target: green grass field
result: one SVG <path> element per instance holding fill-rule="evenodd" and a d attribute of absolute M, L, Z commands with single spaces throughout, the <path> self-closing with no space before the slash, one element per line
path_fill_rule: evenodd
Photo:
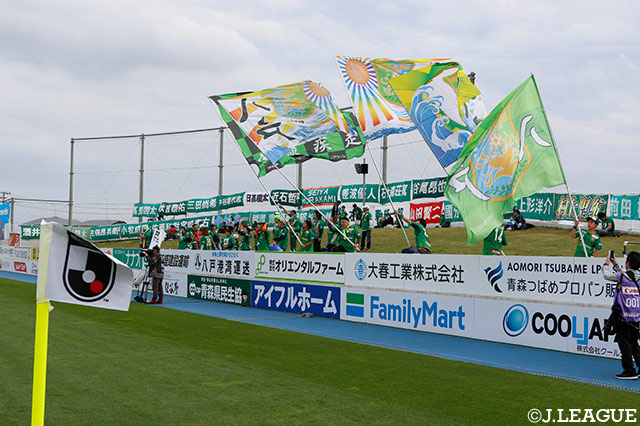
<path fill-rule="evenodd" d="M 46 420 L 47 425 L 242 425 L 287 424 L 322 425 L 377 424 L 400 425 L 504 425 L 529 424 L 525 415 L 532 408 L 630 408 L 638 406 L 637 394 L 441 359 L 422 355 L 317 337 L 142 305 L 132 304 L 128 313 L 55 303 L 50 317 Z M 30 417 L 35 307 L 35 285 L 0 279 L 0 321 L 5 327 L 0 337 L 0 425 L 27 425 Z"/>
<path fill-rule="evenodd" d="M 507 232 L 508 245 L 503 249 L 507 255 L 549 256 L 573 256 L 578 240 L 570 238 L 569 230 L 551 228 L 537 227 L 525 231 Z M 466 247 L 466 228 L 427 228 L 432 244 L 434 254 L 482 254 L 482 242 Z M 373 229 L 371 252 L 392 253 L 397 253 L 407 246 L 402 230 L 398 229 Z M 633 241 L 640 242 L 640 236 L 624 235 L 620 237 L 602 237 L 603 249 L 600 256 L 605 257 L 609 249 L 614 249 L 617 255 L 621 255 L 624 241 Z M 99 243 L 100 247 L 113 247 L 136 248 L 139 244 L 138 240 Z M 177 248 L 177 241 L 168 241 L 163 244 L 163 248 L 168 249 Z M 407 233 L 412 245 L 416 243 L 411 229 L 406 229 Z M 326 245 L 326 234 L 322 245 Z"/>

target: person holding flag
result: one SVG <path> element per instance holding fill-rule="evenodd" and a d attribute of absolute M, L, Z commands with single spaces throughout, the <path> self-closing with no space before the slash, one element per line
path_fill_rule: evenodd
<path fill-rule="evenodd" d="M 259 251 L 269 251 L 270 239 L 270 233 L 268 229 L 268 223 L 258 223 L 254 230 L 255 234 L 256 250 Z"/>
<path fill-rule="evenodd" d="M 369 250 L 371 247 L 371 231 L 370 224 L 372 216 L 367 205 L 363 206 L 363 211 L 360 223 L 362 232 L 360 246 L 364 250 Z M 365 245 L 365 238 L 366 240 L 366 248 Z"/>
<path fill-rule="evenodd" d="M 280 215 L 275 215 L 275 225 L 273 231 L 273 239 L 274 243 L 278 245 L 282 250 L 282 251 L 286 251 L 288 246 L 287 244 L 289 237 L 289 229 L 283 221 Z"/>
<path fill-rule="evenodd" d="M 293 232 L 289 232 L 289 240 L 292 252 L 295 252 L 297 247 L 297 241 L 296 236 L 301 230 L 301 225 L 295 209 L 288 211 L 283 207 L 282 208 L 285 214 L 289 215 L 289 224 Z"/>
<path fill-rule="evenodd" d="M 311 219 L 306 219 L 302 225 L 302 230 L 299 236 L 301 244 L 300 252 L 309 252 L 313 251 L 313 247 L 315 236 L 313 229 L 313 225 Z"/>
<path fill-rule="evenodd" d="M 591 216 L 587 218 L 587 230 L 579 228 L 580 223 L 576 220 L 570 234 L 572 238 L 578 238 L 582 241 L 578 242 L 574 255 L 574 257 L 598 257 L 599 252 L 602 248 L 600 237 L 596 231 L 598 224 L 598 218 L 595 216 Z"/>
<path fill-rule="evenodd" d="M 394 214 L 408 224 L 413 228 L 416 242 L 416 247 L 411 246 L 402 250 L 401 253 L 410 254 L 431 254 L 431 245 L 429 237 L 426 230 L 426 221 L 421 218 L 416 221 L 412 221 L 395 209 Z"/>

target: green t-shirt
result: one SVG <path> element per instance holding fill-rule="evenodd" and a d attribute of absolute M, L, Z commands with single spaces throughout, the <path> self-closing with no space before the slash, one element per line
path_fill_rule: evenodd
<path fill-rule="evenodd" d="M 425 228 L 421 224 L 413 222 L 411 225 L 413 229 L 417 247 L 425 247 L 431 251 L 431 245 L 429 237 Z"/>
<path fill-rule="evenodd" d="M 337 232 L 337 228 L 336 225 L 331 222 L 328 225 L 328 244 L 331 245 L 336 245 L 337 243 L 338 236 L 341 235 Z"/>
<path fill-rule="evenodd" d="M 348 238 L 346 238 L 341 234 L 337 232 L 338 240 L 338 244 L 342 247 L 348 252 L 355 252 L 356 250 L 355 246 L 354 246 L 357 242 L 360 236 L 360 235 L 356 227 L 348 227 L 347 229 L 342 228 L 342 233 Z M 348 241 L 350 241 L 354 244 L 352 244 Z"/>
<path fill-rule="evenodd" d="M 178 243 L 178 249 L 186 249 L 187 247 L 187 243 L 186 241 L 187 235 L 186 231 L 184 234 L 179 234 Z"/>
<path fill-rule="evenodd" d="M 302 227 L 299 219 L 297 215 L 293 215 L 295 216 L 290 216 L 289 221 L 289 222 L 291 226 L 295 232 L 300 232 Z"/>
<path fill-rule="evenodd" d="M 605 231 L 612 233 L 615 231 L 615 225 L 613 220 L 611 217 L 607 217 L 606 219 L 602 221 L 602 230 Z"/>
<path fill-rule="evenodd" d="M 202 250 L 212 250 L 213 247 L 212 242 L 211 236 L 208 236 L 202 235 L 199 241 L 201 251 Z"/>
<path fill-rule="evenodd" d="M 578 243 L 573 257 L 592 257 L 595 250 L 599 250 L 602 249 L 601 239 L 597 233 L 591 234 L 585 229 L 581 229 L 576 232 L 576 238 L 578 239 Z M 585 256 L 584 250 L 581 241 L 579 231 L 583 234 L 584 243 L 587 250 L 587 256 Z"/>
<path fill-rule="evenodd" d="M 288 247 L 288 235 L 289 231 L 287 227 L 282 228 L 276 225 L 273 231 L 273 238 L 276 243 L 281 247 L 283 251 L 286 251 Z"/>
<path fill-rule="evenodd" d="M 270 237 L 270 232 L 267 230 L 264 231 L 259 233 L 258 237 L 257 238 L 257 250 L 260 251 L 268 251 L 269 249 Z"/>
<path fill-rule="evenodd" d="M 361 220 L 362 218 L 362 214 L 363 210 L 361 208 L 357 207 L 356 207 L 352 209 L 352 215 L 353 221 Z"/>
<path fill-rule="evenodd" d="M 151 241 L 152 236 L 153 234 L 151 229 L 150 228 L 146 231 L 144 232 L 142 237 L 144 248 L 149 248 Z"/>
<path fill-rule="evenodd" d="M 223 250 L 234 250 L 236 245 L 235 240 L 232 235 L 227 236 L 226 234 L 223 238 L 222 236 L 222 242 Z"/>
<path fill-rule="evenodd" d="M 305 244 L 311 242 L 311 244 L 310 244 L 305 247 L 306 246 L 301 246 L 300 251 L 303 252 L 308 252 L 313 251 L 313 246 L 314 234 L 312 229 L 308 229 L 310 230 L 302 230 L 299 235 L 300 240 L 302 244 Z"/>
<path fill-rule="evenodd" d="M 240 250 L 250 250 L 251 248 L 250 244 L 251 240 L 250 232 L 245 233 L 247 234 L 241 234 L 240 237 Z"/>
<path fill-rule="evenodd" d="M 362 231 L 369 231 L 370 229 L 370 221 L 372 217 L 371 213 L 368 211 L 363 213 L 361 225 Z"/>
<path fill-rule="evenodd" d="M 483 246 L 483 255 L 502 255 L 502 246 L 507 246 L 507 240 L 506 235 L 502 227 L 498 227 L 493 231 L 484 239 Z"/>
<path fill-rule="evenodd" d="M 348 215 L 346 211 L 347 210 L 340 210 L 338 214 L 339 218 L 339 222 L 343 219 L 348 219 Z"/>

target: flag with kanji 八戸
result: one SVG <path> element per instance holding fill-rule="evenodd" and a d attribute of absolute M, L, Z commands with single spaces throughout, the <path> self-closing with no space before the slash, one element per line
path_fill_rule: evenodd
<path fill-rule="evenodd" d="M 535 193 L 542 189 L 565 184 L 565 179 L 535 81 L 532 75 L 506 97 L 475 130 L 448 176 L 445 195 L 460 212 L 467 230 L 468 244 L 483 240 L 490 232 L 503 224 L 503 214 L 512 210 L 517 200 Z"/>
<path fill-rule="evenodd" d="M 309 80 L 255 92 L 215 95 L 210 97 L 217 105 L 222 118 L 231 131 L 248 163 L 257 165 L 261 177 L 275 168 L 280 168 L 287 164 L 299 163 L 315 157 L 335 161 L 358 157 L 363 154 L 365 141 L 361 131 L 352 115 L 339 109 L 328 91 L 318 84 Z"/>

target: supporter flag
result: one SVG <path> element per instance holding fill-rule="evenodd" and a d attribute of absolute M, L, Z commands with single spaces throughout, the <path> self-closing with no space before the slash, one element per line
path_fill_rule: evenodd
<path fill-rule="evenodd" d="M 40 259 L 37 286 L 37 298 L 75 304 L 127 311 L 130 304 L 133 275 L 131 269 L 113 257 L 104 253 L 93 244 L 56 223 L 46 223 L 41 226 L 40 247 Z"/>
<path fill-rule="evenodd" d="M 444 59 L 419 59 L 397 60 L 385 58 L 375 58 L 348 56 L 336 56 L 336 63 L 361 128 L 367 141 L 375 140 L 387 135 L 409 132 L 416 129 L 416 127 L 389 83 L 390 79 L 443 60 Z"/>
<path fill-rule="evenodd" d="M 317 83 L 305 81 L 254 92 L 215 95 L 210 97 L 217 105 L 222 118 L 231 131 L 247 161 L 258 166 L 260 177 L 276 168 L 282 167 L 287 164 L 300 163 L 314 157 L 335 161 L 363 156 L 365 139 L 352 114 L 340 110 L 328 91 Z"/>
<path fill-rule="evenodd" d="M 469 79 L 459 63 L 455 62 L 443 62 L 420 68 L 390 79 L 389 83 L 435 156 L 445 170 L 449 171 L 451 167 L 458 159 L 471 134 L 486 115 L 486 111 L 479 90 Z"/>
<path fill-rule="evenodd" d="M 458 161 L 452 168 L 448 176 L 445 195 L 460 212 L 467 230 L 468 245 L 482 240 L 495 228 L 502 225 L 504 213 L 511 211 L 518 199 L 531 195 L 544 188 L 565 184 L 565 179 L 535 81 L 532 75 L 504 99 L 476 129 L 463 150 Z"/>

